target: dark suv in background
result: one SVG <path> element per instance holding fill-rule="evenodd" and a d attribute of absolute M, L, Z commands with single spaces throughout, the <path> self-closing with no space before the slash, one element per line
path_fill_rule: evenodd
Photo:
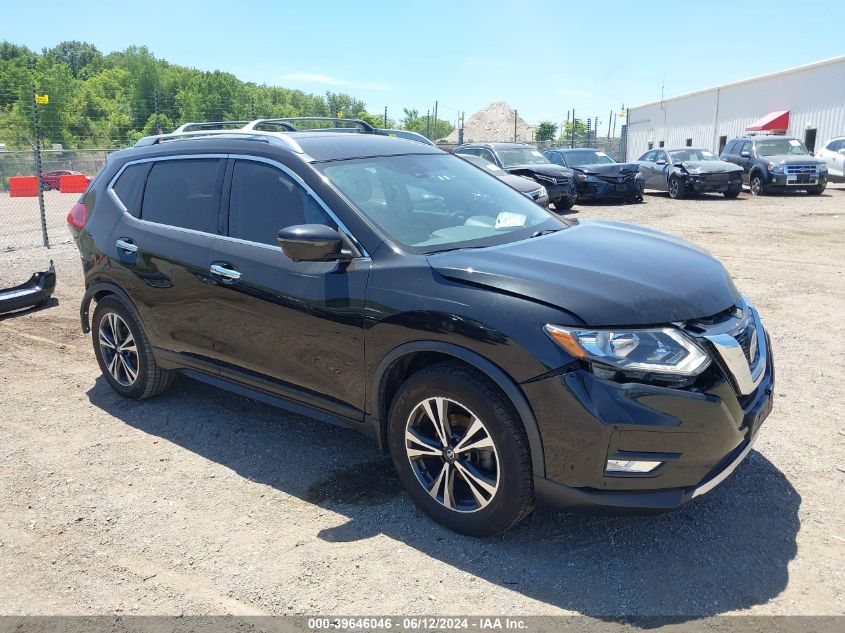
<path fill-rule="evenodd" d="M 728 142 L 720 156 L 722 160 L 741 166 L 743 170 L 743 181 L 749 188 L 753 195 L 763 195 L 769 191 L 804 190 L 809 194 L 818 195 L 824 191 L 827 185 L 828 169 L 824 161 L 813 157 L 799 139 L 782 136 L 766 135 L 768 136 L 751 136 L 732 139 Z"/>
<path fill-rule="evenodd" d="M 577 193 L 574 172 L 567 167 L 555 165 L 535 147 L 521 143 L 502 143 L 475 143 L 460 145 L 454 149 L 453 153 L 477 156 L 496 165 L 508 173 L 532 179 L 546 188 L 550 203 L 559 211 L 571 209 L 577 200 Z"/>
<path fill-rule="evenodd" d="M 613 222 L 564 220 L 475 166 L 429 145 L 372 134 L 266 131 L 273 123 L 259 120 L 238 128 L 148 137 L 113 155 L 67 218 L 82 259 L 86 287 L 80 317 L 106 382 L 119 394 L 137 400 L 164 392 L 177 372 L 291 410 L 347 425 L 373 437 L 392 457 L 399 479 L 422 509 L 440 523 L 467 534 L 484 535 L 503 531 L 532 511 L 536 498 L 561 508 L 585 507 L 671 509 L 714 488 L 745 458 L 771 406 L 774 375 L 768 337 L 755 308 L 737 289 L 721 264 L 691 243 L 651 230 Z"/>

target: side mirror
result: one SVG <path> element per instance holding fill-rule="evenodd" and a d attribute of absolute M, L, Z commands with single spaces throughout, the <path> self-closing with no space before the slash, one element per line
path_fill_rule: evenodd
<path fill-rule="evenodd" d="M 667 164 L 668 163 L 664 160 L 662 159 L 657 161 L 656 160 L 656 165 L 663 166 Z"/>
<path fill-rule="evenodd" d="M 747 151 L 742 151 L 740 155 L 743 158 L 750 158 L 751 156 L 750 152 L 746 150 Z"/>
<path fill-rule="evenodd" d="M 287 227 L 278 232 L 278 243 L 285 255 L 295 262 L 308 261 L 325 262 L 351 259 L 351 255 L 342 252 L 343 240 L 338 231 L 328 226 L 320 224 L 306 224 Z"/>

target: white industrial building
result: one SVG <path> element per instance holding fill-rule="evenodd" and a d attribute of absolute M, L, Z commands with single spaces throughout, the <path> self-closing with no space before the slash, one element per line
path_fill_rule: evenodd
<path fill-rule="evenodd" d="M 634 161 L 651 148 L 662 146 L 670 147 L 691 146 L 707 148 L 719 153 L 730 138 L 750 133 L 783 133 L 803 140 L 811 152 L 819 148 L 831 137 L 845 135 L 845 55 L 762 76 L 657 101 L 628 109 L 627 158 Z"/>

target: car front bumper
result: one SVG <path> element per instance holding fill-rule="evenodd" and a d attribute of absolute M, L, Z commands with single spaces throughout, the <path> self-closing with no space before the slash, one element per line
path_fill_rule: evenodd
<path fill-rule="evenodd" d="M 826 186 L 828 181 L 828 174 L 811 174 L 813 180 L 809 182 L 801 182 L 796 179 L 790 180 L 790 177 L 785 174 L 777 174 L 769 172 L 766 177 L 766 187 L 774 189 L 803 189 L 821 186 Z"/>
<path fill-rule="evenodd" d="M 686 188 L 688 192 L 695 193 L 711 193 L 735 191 L 740 191 L 742 187 L 741 175 L 734 179 L 716 180 L 711 180 L 704 178 L 688 177 L 686 181 Z"/>
<path fill-rule="evenodd" d="M 692 388 L 670 388 L 637 383 L 621 383 L 597 377 L 584 368 L 522 386 L 535 411 L 543 439 L 546 476 L 535 478 L 536 496 L 542 504 L 559 509 L 669 510 L 709 491 L 728 477 L 750 452 L 761 425 L 771 411 L 774 382 L 774 370 L 769 343 L 766 335 L 767 358 L 764 376 L 751 394 L 739 396 L 718 362 L 713 362 Z M 610 459 L 651 460 L 662 463 L 655 470 L 645 473 L 616 473 L 606 470 Z"/>
<path fill-rule="evenodd" d="M 610 182 L 594 177 L 588 177 L 586 182 L 579 183 L 577 188 L 578 194 L 578 198 L 584 200 L 594 200 L 614 198 L 625 199 L 637 199 L 642 197 L 644 189 L 644 181 L 640 178 L 631 179 L 621 182 Z"/>

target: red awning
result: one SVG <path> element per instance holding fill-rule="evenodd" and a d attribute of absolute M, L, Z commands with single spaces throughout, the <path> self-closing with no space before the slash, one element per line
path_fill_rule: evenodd
<path fill-rule="evenodd" d="M 789 111 L 776 111 L 765 115 L 746 127 L 746 131 L 768 131 L 773 132 L 777 131 L 784 132 L 788 129 L 789 117 Z"/>

